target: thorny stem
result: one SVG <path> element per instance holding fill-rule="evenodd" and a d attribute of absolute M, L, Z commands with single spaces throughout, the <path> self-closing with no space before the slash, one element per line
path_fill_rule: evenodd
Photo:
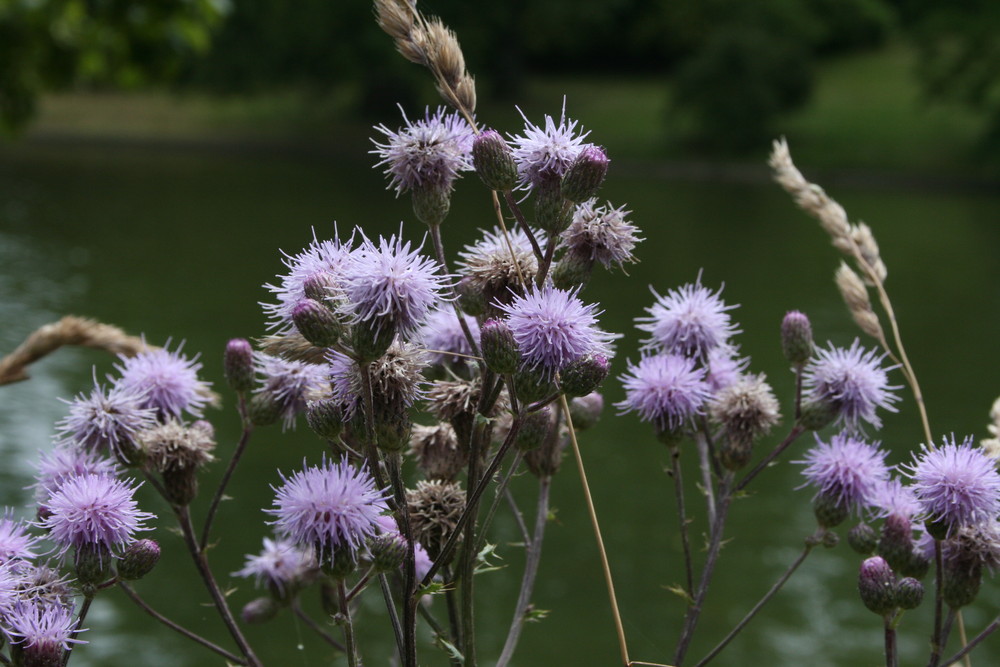
<path fill-rule="evenodd" d="M 694 591 L 693 561 L 691 551 L 689 538 L 682 476 L 680 462 L 680 452 L 678 447 L 674 446 L 671 450 L 671 475 L 673 479 L 680 531 L 685 564 L 686 588 L 688 595 L 693 595 Z"/>
<path fill-rule="evenodd" d="M 541 553 L 548 516 L 549 491 L 551 486 L 551 478 L 544 475 L 539 481 L 538 503 L 533 537 L 526 545 L 526 560 L 521 584 L 512 622 L 501 654 L 496 667 L 505 667 L 513 655 L 526 619 L 541 557 Z"/>
<path fill-rule="evenodd" d="M 214 518 L 227 486 L 242 455 L 247 445 L 253 430 L 253 425 L 247 417 L 245 397 L 243 391 L 239 395 L 239 405 L 238 409 L 243 423 L 243 429 L 241 437 L 210 504 L 204 523 L 200 544 L 200 550 L 205 551 L 209 541 L 211 529 Z"/>
<path fill-rule="evenodd" d="M 680 665 L 690 645 L 708 590 L 722 543 L 723 531 L 728 511 L 733 495 L 732 485 L 733 475 L 732 471 L 727 471 L 720 485 L 720 503 L 715 521 L 711 527 L 709 548 L 699 584 L 692 605 L 688 608 L 673 662 Z"/>
<path fill-rule="evenodd" d="M 629 658 L 625 633 L 617 601 L 609 562 L 601 533 L 582 458 L 576 437 L 568 404 L 565 395 L 560 396 L 562 410 L 566 419 L 570 441 L 584 493 L 587 510 L 594 532 L 601 561 L 602 569 L 608 591 L 614 622 L 619 644 L 620 656 L 623 665 L 628 666 L 633 664 Z"/>
<path fill-rule="evenodd" d="M 450 641 L 454 646 L 454 642 L 448 638 L 443 628 L 440 624 L 428 610 L 423 605 L 419 605 L 417 608 L 420 615 L 427 623 L 437 637 L 445 641 Z M 462 663 L 459 658 L 449 655 L 449 660 L 454 667 L 461 667 Z"/>
<path fill-rule="evenodd" d="M 304 624 L 318 635 L 325 642 L 336 649 L 347 654 L 347 647 L 333 637 L 327 632 L 312 618 L 302 609 L 298 599 L 292 601 L 290 606 L 293 612 Z"/>
<path fill-rule="evenodd" d="M 248 661 L 218 646 L 212 642 L 183 627 L 161 614 L 149 605 L 125 582 L 119 581 L 117 585 L 136 605 L 159 622 L 178 633 L 216 653 L 232 663 L 240 665 L 246 665 Z"/>
<path fill-rule="evenodd" d="M 475 549 L 477 520 L 481 492 L 490 481 L 499 463 L 500 451 L 491 463 L 490 469 L 481 478 L 481 450 L 484 432 L 483 425 L 478 424 L 473 431 L 469 459 L 467 478 L 470 485 L 476 484 L 476 493 L 468 497 L 462 517 L 468 517 L 462 529 L 456 526 L 449 539 L 458 535 L 461 529 L 463 534 L 464 547 L 459 566 L 459 578 L 461 586 L 461 603 L 460 610 L 462 633 L 462 648 L 464 663 L 467 667 L 475 667 L 477 663 L 475 633 L 474 572 L 477 553 Z M 481 398 L 486 396 L 483 390 Z"/>
<path fill-rule="evenodd" d="M 970 640 L 956 653 L 943 662 L 946 665 L 952 665 L 967 657 L 972 650 L 1000 628 L 1000 615 L 978 634 Z"/>
<path fill-rule="evenodd" d="M 343 619 L 343 623 L 348 663 L 349 667 L 358 667 L 359 664 L 350 607 L 346 594 L 346 588 L 344 580 L 337 581 L 338 596 L 340 601 L 340 612 Z"/>
<path fill-rule="evenodd" d="M 809 539 L 798 557 L 772 586 L 769 590 L 741 620 L 706 656 L 696 663 L 695 667 L 703 667 L 721 652 L 757 614 L 763 607 L 783 586 L 808 556 L 817 542 L 813 539 Z M 820 535 L 814 535 L 814 539 Z"/>
<path fill-rule="evenodd" d="M 495 489 L 494 496 L 487 513 L 481 523 L 479 531 L 480 533 L 475 546 L 475 552 L 479 553 L 485 545 L 487 532 L 492 522 L 502 498 L 505 496 L 510 481 L 514 475 L 522 460 L 522 453 L 517 451 L 511 464 L 508 470 Z"/>
<path fill-rule="evenodd" d="M 200 575 L 213 600 L 214 604 L 224 623 L 246 659 L 247 664 L 251 667 L 261 667 L 261 663 L 240 630 L 229 608 L 224 595 L 219 587 L 209 566 L 206 554 L 199 548 L 188 508 L 174 506 L 185 542 L 194 560 Z"/>
<path fill-rule="evenodd" d="M 805 428 L 797 423 L 782 442 L 778 445 L 748 473 L 737 483 L 732 492 L 737 493 L 741 491 L 762 471 L 789 446 L 805 431 Z"/>

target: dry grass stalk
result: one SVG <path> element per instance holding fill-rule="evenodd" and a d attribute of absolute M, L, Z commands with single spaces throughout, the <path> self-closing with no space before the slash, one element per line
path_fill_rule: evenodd
<path fill-rule="evenodd" d="M 884 333 L 877 316 L 872 307 L 867 289 L 861 279 L 847 264 L 842 262 L 835 275 L 835 282 L 855 322 L 864 332 L 880 341 L 884 340 Z"/>
<path fill-rule="evenodd" d="M 301 334 L 296 332 L 285 335 L 270 335 L 256 340 L 262 352 L 277 357 L 293 361 L 299 361 L 317 364 L 325 363 L 326 350 L 315 346 L 304 338 Z"/>
<path fill-rule="evenodd" d="M 852 237 L 861 255 L 872 270 L 879 283 L 884 282 L 887 276 L 887 268 L 885 264 L 881 259 L 879 249 L 872 232 L 869 226 L 863 222 L 859 222 L 858 224 L 852 227 Z M 867 284 L 874 284 L 874 281 L 867 280 Z"/>
<path fill-rule="evenodd" d="M 129 335 L 117 327 L 77 316 L 66 316 L 57 322 L 44 325 L 29 335 L 27 339 L 12 352 L 0 360 L 0 385 L 8 384 L 29 379 L 27 369 L 30 364 L 67 345 L 85 346 L 105 350 L 114 355 L 134 356 L 153 347 L 146 344 L 141 338 Z"/>

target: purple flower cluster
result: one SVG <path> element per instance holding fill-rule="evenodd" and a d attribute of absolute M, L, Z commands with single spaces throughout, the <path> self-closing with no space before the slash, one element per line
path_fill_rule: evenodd
<path fill-rule="evenodd" d="M 827 443 L 816 437 L 817 445 L 807 452 L 804 460 L 796 462 L 807 466 L 802 470 L 808 484 L 817 488 L 817 496 L 823 496 L 834 501 L 840 506 L 857 512 L 871 504 L 889 477 L 889 470 L 884 461 L 886 452 L 871 444 L 846 433 L 835 434 Z"/>
<path fill-rule="evenodd" d="M 132 357 L 123 357 L 120 365 L 116 366 L 121 375 L 115 387 L 136 397 L 142 407 L 154 409 L 161 419 L 172 417 L 180 419 L 184 412 L 201 418 L 203 408 L 208 401 L 209 384 L 200 380 L 197 374 L 203 365 L 196 358 L 190 359 L 181 354 L 180 348 L 174 351 L 163 348 L 146 351 Z"/>
<path fill-rule="evenodd" d="M 578 121 L 567 119 L 564 107 L 558 123 L 549 115 L 544 116 L 544 126 L 534 125 L 521 111 L 525 124 L 523 134 L 510 136 L 514 145 L 513 154 L 517 167 L 522 189 L 530 189 L 553 177 L 561 178 L 588 144 L 583 143 L 589 132 L 581 132 L 577 130 Z"/>
<path fill-rule="evenodd" d="M 237 576 L 255 579 L 258 586 L 263 586 L 273 591 L 280 598 L 306 584 L 315 577 L 318 567 L 313 551 L 302 547 L 288 540 L 283 539 L 273 540 L 264 537 L 262 551 L 256 555 L 247 555 L 245 567 L 233 574 Z"/>
<path fill-rule="evenodd" d="M 651 422 L 661 431 L 672 431 L 681 427 L 687 420 L 701 413 L 711 394 L 703 369 L 696 367 L 695 360 L 671 353 L 644 357 L 637 365 L 629 364 L 628 371 L 620 378 L 626 393 L 626 399 L 615 404 L 621 413 L 636 412 L 643 421 Z"/>
<path fill-rule="evenodd" d="M 720 298 L 721 288 L 715 293 L 700 284 L 700 276 L 698 281 L 669 291 L 664 297 L 652 290 L 656 300 L 653 306 L 646 309 L 650 316 L 638 318 L 638 328 L 651 334 L 645 342 L 646 349 L 704 359 L 713 350 L 726 344 L 729 338 L 738 332 L 732 322 L 728 311 L 736 307 L 724 303 Z"/>
<path fill-rule="evenodd" d="M 865 421 L 877 428 L 881 426 L 881 421 L 875 411 L 879 408 L 895 412 L 894 404 L 899 398 L 891 392 L 900 387 L 888 385 L 887 369 L 880 367 L 885 355 L 873 350 L 865 350 L 856 338 L 850 348 L 841 348 L 830 345 L 829 349 L 820 349 L 805 367 L 803 375 L 803 387 L 806 400 L 832 407 L 836 411 L 838 423 L 852 430 L 860 430 L 860 421 Z"/>

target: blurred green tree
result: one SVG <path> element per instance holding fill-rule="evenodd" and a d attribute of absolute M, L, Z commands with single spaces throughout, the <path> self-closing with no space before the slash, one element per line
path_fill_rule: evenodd
<path fill-rule="evenodd" d="M 167 79 L 178 72 L 187 57 L 207 51 L 211 40 L 211 30 L 220 20 L 225 5 L 221 0 L 0 0 L 0 128 L 10 131 L 23 126 L 32 116 L 40 93 L 84 83 L 129 87 Z"/>

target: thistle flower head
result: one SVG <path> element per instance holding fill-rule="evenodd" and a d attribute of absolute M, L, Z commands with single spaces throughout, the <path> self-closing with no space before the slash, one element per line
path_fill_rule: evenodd
<path fill-rule="evenodd" d="M 779 404 L 764 374 L 746 376 L 715 393 L 710 405 L 710 413 L 713 420 L 722 425 L 731 438 L 750 441 L 768 433 L 780 419 Z"/>
<path fill-rule="evenodd" d="M 840 433 L 832 437 L 828 443 L 816 438 L 818 444 L 806 453 L 804 460 L 795 462 L 805 465 L 803 472 L 807 484 L 817 488 L 817 496 L 832 500 L 840 507 L 856 512 L 869 503 L 877 489 L 888 479 L 889 471 L 884 461 L 886 452 L 864 441 L 846 433 Z"/>
<path fill-rule="evenodd" d="M 428 366 L 428 354 L 421 348 L 397 339 L 381 357 L 367 364 L 371 379 L 376 412 L 382 407 L 393 407 L 397 410 L 404 410 L 423 397 L 426 382 L 422 372 Z M 329 376 L 333 399 L 343 406 L 345 418 L 350 419 L 361 409 L 363 386 L 358 362 L 335 350 L 331 350 L 327 357 L 329 361 Z"/>
<path fill-rule="evenodd" d="M 43 528 L 49 530 L 49 536 L 57 545 L 60 553 L 64 553 L 71 548 L 94 547 L 103 552 L 110 552 L 124 548 L 134 539 L 134 533 L 146 529 L 143 522 L 156 517 L 152 514 L 140 511 L 133 496 L 136 489 L 127 482 L 102 474 L 85 474 L 67 478 L 51 495 L 47 503 L 48 515 L 38 523 Z"/>
<path fill-rule="evenodd" d="M 722 287 L 714 293 L 700 284 L 700 280 L 668 291 L 663 297 L 650 288 L 656 298 L 654 305 L 646 309 L 650 316 L 637 318 L 637 328 L 652 334 L 645 342 L 645 348 L 704 359 L 712 349 L 725 344 L 731 336 L 738 332 L 732 322 L 728 311 L 736 307 L 725 304 L 720 297 Z"/>
<path fill-rule="evenodd" d="M 255 361 L 257 372 L 261 379 L 261 386 L 256 393 L 266 392 L 276 400 L 285 428 L 294 426 L 296 416 L 305 411 L 307 399 L 315 392 L 321 392 L 327 382 L 325 368 L 321 365 L 283 359 L 262 353 L 255 353 Z"/>
<path fill-rule="evenodd" d="M 380 160 L 375 167 L 385 166 L 384 172 L 390 179 L 389 187 L 395 189 L 397 196 L 403 192 L 423 187 L 438 188 L 449 191 L 460 172 L 472 169 L 472 145 L 474 137 L 473 130 L 461 115 L 456 112 L 447 113 L 446 107 L 439 107 L 433 114 L 427 109 L 422 120 L 410 121 L 403 112 L 405 126 L 397 131 L 392 131 L 384 125 L 374 127 L 386 137 L 385 144 L 374 141 L 375 149 L 371 153 L 378 155 Z"/>
<path fill-rule="evenodd" d="M 737 346 L 724 344 L 713 348 L 708 353 L 705 361 L 706 373 L 706 381 L 713 393 L 718 393 L 744 379 L 744 374 L 750 363 L 750 359 L 746 357 L 738 357 L 739 351 Z"/>
<path fill-rule="evenodd" d="M 540 289 L 533 289 L 523 296 L 515 296 L 510 304 L 496 304 L 507 316 L 507 323 L 520 351 L 523 367 L 540 373 L 546 377 L 550 377 L 568 364 L 589 354 L 600 355 L 606 358 L 613 356 L 610 342 L 617 337 L 597 327 L 597 316 L 601 313 L 594 304 L 584 304 L 578 297 L 578 290 L 568 291 L 547 286 Z"/>
<path fill-rule="evenodd" d="M 423 545 L 434 558 L 440 557 L 442 548 L 456 527 L 466 503 L 466 493 L 457 482 L 427 481 L 418 481 L 416 488 L 406 490 L 406 496 L 413 536 Z"/>
<path fill-rule="evenodd" d="M 69 404 L 69 413 L 57 426 L 61 439 L 72 447 L 61 448 L 64 452 L 76 448 L 95 453 L 99 452 L 126 458 L 136 449 L 136 436 L 142 430 L 156 423 L 156 409 L 146 406 L 146 398 L 143 393 L 120 383 L 107 390 L 95 382 L 95 387 L 89 395 L 81 394 Z M 70 457 L 60 455 L 64 460 Z"/>
<path fill-rule="evenodd" d="M 944 438 L 943 445 L 935 449 L 924 448 L 905 469 L 912 480 L 912 488 L 927 518 L 946 527 L 949 534 L 953 534 L 960 527 L 994 520 L 1000 513 L 1000 475 L 997 471 L 995 462 L 972 444 L 972 439 L 968 438 L 958 445 L 953 438 Z"/>
<path fill-rule="evenodd" d="M 899 517 L 908 521 L 919 515 L 921 511 L 921 505 L 911 487 L 903 485 L 902 481 L 896 478 L 891 478 L 877 485 L 868 500 L 870 506 L 875 509 L 877 515 L 885 517 Z"/>
<path fill-rule="evenodd" d="M 172 352 L 166 348 L 149 350 L 132 357 L 121 357 L 121 364 L 115 365 L 121 376 L 116 385 L 138 396 L 142 406 L 154 409 L 161 419 L 172 416 L 179 419 L 184 412 L 201 418 L 203 408 L 209 400 L 210 384 L 200 380 L 197 375 L 202 366 L 197 357 L 189 359 L 181 353 L 182 345 Z"/>
<path fill-rule="evenodd" d="M 621 414 L 636 411 L 642 420 L 652 422 L 659 430 L 672 431 L 680 427 L 690 418 L 703 412 L 703 408 L 710 397 L 709 387 L 706 383 L 704 370 L 696 367 L 693 359 L 673 354 L 645 356 L 637 365 L 629 364 L 627 372 L 619 377 L 626 392 L 625 399 L 615 404 Z"/>
<path fill-rule="evenodd" d="M 294 255 L 285 254 L 282 261 L 288 269 L 287 273 L 278 276 L 277 284 L 263 285 L 277 297 L 277 303 L 262 303 L 263 310 L 269 317 L 268 328 L 280 335 L 286 335 L 295 330 L 292 313 L 298 303 L 307 297 L 306 285 L 325 285 L 329 300 L 337 298 L 341 276 L 353 243 L 353 236 L 343 243 L 336 235 L 333 239 L 320 241 L 315 239 L 315 231 L 313 239 L 304 250 Z"/>
<path fill-rule="evenodd" d="M 366 323 L 372 325 L 378 332 L 387 326 L 405 337 L 414 332 L 432 308 L 441 302 L 448 281 L 437 262 L 420 254 L 421 246 L 411 250 L 411 244 L 394 235 L 387 239 L 381 236 L 377 244 L 365 238 L 360 246 L 351 253 L 349 263 L 345 270 L 343 281 L 347 301 L 343 307 L 353 324 Z"/>
<path fill-rule="evenodd" d="M 564 106 L 558 125 L 551 115 L 544 116 L 544 127 L 534 125 L 521 113 L 525 126 L 523 135 L 512 135 L 514 159 L 517 165 L 521 188 L 530 189 L 546 178 L 555 177 L 562 177 L 586 145 L 582 142 L 590 133 L 577 130 L 577 121 L 566 118 Z"/>
<path fill-rule="evenodd" d="M 438 365 L 459 364 L 466 360 L 462 355 L 471 356 L 474 352 L 467 338 L 458 318 L 462 317 L 478 347 L 480 340 L 480 328 L 475 319 L 466 315 L 456 315 L 454 309 L 445 307 L 431 311 L 417 333 L 417 337 L 428 351 L 430 363 Z"/>
<path fill-rule="evenodd" d="M 5 631 L 13 643 L 22 647 L 24 665 L 46 666 L 62 664 L 64 652 L 71 649 L 72 644 L 87 643 L 71 636 L 80 630 L 73 609 L 67 606 L 48 604 L 40 600 L 23 600 L 17 602 L 5 616 Z"/>
<path fill-rule="evenodd" d="M 0 519 L 0 566 L 8 566 L 13 569 L 17 569 L 22 564 L 34 558 L 37 554 L 32 550 L 37 542 L 37 538 L 29 534 L 23 523 L 13 518 L 10 510 L 5 510 Z"/>
<path fill-rule="evenodd" d="M 176 420 L 170 420 L 145 431 L 139 436 L 147 459 L 157 471 L 161 472 L 201 468 L 214 459 L 212 453 L 216 445 L 213 429 L 208 422 L 200 421 L 188 426 Z"/>
<path fill-rule="evenodd" d="M 296 589 L 311 580 L 316 573 L 317 565 L 313 551 L 305 549 L 288 540 L 263 538 L 263 550 L 258 555 L 247 555 L 244 568 L 232 574 L 246 578 L 254 577 L 257 587 L 265 587 L 278 593 L 279 597 L 284 596 L 287 591 Z"/>
<path fill-rule="evenodd" d="M 560 247 L 591 261 L 601 263 L 606 269 L 615 265 L 621 268 L 625 262 L 635 262 L 632 252 L 636 244 L 644 240 L 638 236 L 639 229 L 625 218 L 631 213 L 623 207 L 613 208 L 610 202 L 603 206 L 596 206 L 596 199 L 591 199 L 575 207 L 573 221 L 567 229 L 561 233 Z"/>
<path fill-rule="evenodd" d="M 849 349 L 841 348 L 830 345 L 829 349 L 820 349 L 805 367 L 803 375 L 803 390 L 810 401 L 831 406 L 836 410 L 838 423 L 852 430 L 859 430 L 861 420 L 865 421 L 877 428 L 881 426 L 881 421 L 876 413 L 878 407 L 895 413 L 894 404 L 899 398 L 891 392 L 900 387 L 888 385 L 888 370 L 879 366 L 885 356 L 878 353 L 875 349 L 865 350 L 856 338 Z"/>
<path fill-rule="evenodd" d="M 99 474 L 113 476 L 118 474 L 119 468 L 113 460 L 104 457 L 93 450 L 60 444 L 48 452 L 41 453 L 37 466 L 36 481 L 34 486 L 36 500 L 43 505 L 52 493 L 70 476 L 88 474 Z"/>
<path fill-rule="evenodd" d="M 365 539 L 375 534 L 377 517 L 386 510 L 386 493 L 376 488 L 374 480 L 367 471 L 355 469 L 345 460 L 335 463 L 324 459 L 319 466 L 310 466 L 287 477 L 282 475 L 283 483 L 275 492 L 274 507 L 265 511 L 275 517 L 272 523 L 280 535 L 288 538 L 300 545 L 314 549 L 321 557 L 346 549 L 351 555 L 363 544 Z"/>

